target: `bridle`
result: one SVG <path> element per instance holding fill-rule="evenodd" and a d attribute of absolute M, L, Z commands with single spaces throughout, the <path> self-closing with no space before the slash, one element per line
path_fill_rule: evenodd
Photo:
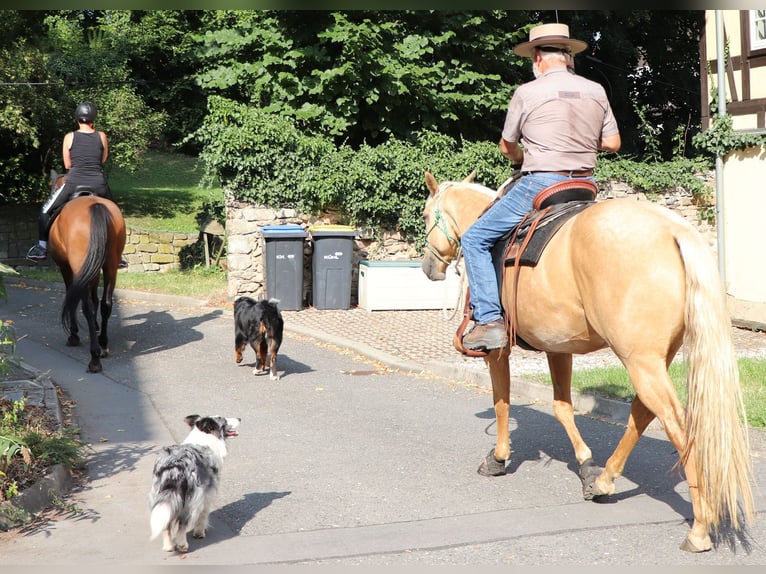
<path fill-rule="evenodd" d="M 425 237 L 425 246 L 431 253 L 435 257 L 441 262 L 448 266 L 452 262 L 444 257 L 439 253 L 435 249 L 428 240 L 430 234 L 435 228 L 442 232 L 450 244 L 456 246 L 456 253 L 453 259 L 458 260 L 461 254 L 461 243 L 459 239 L 455 237 L 450 233 L 450 229 L 447 220 L 440 207 L 441 195 L 453 184 L 449 184 L 439 191 L 435 198 L 436 204 L 433 214 L 434 216 L 434 222 L 427 231 Z M 450 218 L 454 227 L 457 227 L 457 223 L 451 216 Z"/>

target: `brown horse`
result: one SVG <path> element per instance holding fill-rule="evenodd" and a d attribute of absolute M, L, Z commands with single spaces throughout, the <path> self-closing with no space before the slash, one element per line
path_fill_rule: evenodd
<path fill-rule="evenodd" d="M 742 527 L 738 503 L 747 522 L 753 517 L 752 474 L 746 420 L 725 297 L 711 250 L 692 226 L 666 208 L 625 198 L 597 202 L 566 222 L 549 243 L 536 266 L 520 268 L 514 326 L 519 337 L 546 354 L 553 385 L 553 412 L 569 437 L 578 461 L 586 500 L 615 494 L 615 479 L 621 475 L 630 453 L 649 423 L 657 416 L 680 458 L 690 490 L 694 522 L 680 549 L 697 552 L 711 549 L 710 529 L 717 531 L 720 521 L 728 517 L 733 528 Z M 591 451 L 575 425 L 571 394 L 572 355 L 588 353 L 609 346 L 626 368 L 636 393 L 624 435 L 602 471 L 593 461 Z M 421 267 L 430 280 L 443 280 L 445 268 L 458 254 L 461 236 L 491 202 L 496 192 L 468 181 L 439 183 L 427 172 L 425 181 L 430 192 L 424 211 L 428 247 Z M 485 475 L 503 475 L 509 454 L 509 347 L 485 356 L 492 382 L 497 431 L 495 446 L 478 470 Z M 688 398 L 686 410 L 677 397 L 667 370 L 683 342 L 688 363 Z M 514 294 L 513 267 L 505 267 L 502 294 L 503 306 L 507 315 Z"/>
<path fill-rule="evenodd" d="M 52 223 L 49 236 L 49 251 L 60 270 L 67 289 L 61 315 L 61 323 L 68 336 L 67 345 L 76 347 L 80 343 L 76 313 L 78 305 L 82 303 L 83 313 L 88 323 L 91 358 L 87 370 L 94 373 L 103 371 L 100 358 L 108 355 L 108 321 L 111 314 L 118 267 L 126 238 L 125 223 L 120 209 L 113 201 L 93 195 L 81 195 L 67 202 Z M 99 330 L 97 315 L 99 304 L 98 289 L 102 270 L 103 274 L 103 289 L 100 303 L 101 325 Z M 66 176 L 56 176 L 54 171 L 53 185 L 56 189 L 62 185 Z"/>

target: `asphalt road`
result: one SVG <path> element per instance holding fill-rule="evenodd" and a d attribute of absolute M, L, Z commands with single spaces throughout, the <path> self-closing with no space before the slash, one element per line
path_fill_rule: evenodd
<path fill-rule="evenodd" d="M 279 358 L 280 381 L 252 375 L 253 354 L 248 349 L 243 365 L 233 363 L 233 317 L 220 309 L 187 305 L 184 301 L 118 299 L 111 325 L 111 352 L 100 375 L 86 374 L 87 347 L 67 348 L 59 323 L 60 289 L 8 287 L 9 301 L 0 303 L 0 316 L 15 319 L 19 353 L 26 362 L 50 374 L 74 401 L 83 437 L 92 444 L 86 484 L 66 497 L 67 511 L 44 525 L 0 537 L 2 564 L 59 565 L 244 565 L 267 564 L 392 566 L 415 565 L 766 565 L 766 500 L 757 494 L 758 518 L 744 537 L 722 530 L 713 552 L 693 555 L 677 550 L 688 531 L 691 513 L 687 485 L 672 471 L 678 457 L 661 431 L 647 431 L 630 458 L 615 497 L 604 503 L 584 502 L 570 444 L 548 405 L 515 402 L 511 411 L 513 456 L 507 477 L 483 478 L 475 470 L 495 441 L 491 394 L 484 388 L 434 376 L 414 375 L 389 369 L 352 351 L 288 331 Z M 206 540 L 190 540 L 189 554 L 164 554 L 159 540 L 150 542 L 146 501 L 156 449 L 186 436 L 184 416 L 195 413 L 243 417 L 240 436 L 230 441 L 217 508 Z M 621 425 L 580 416 L 576 419 L 599 464 L 603 464 L 623 433 Z M 755 466 L 762 485 L 766 480 L 766 442 L 761 432 L 752 437 Z"/>

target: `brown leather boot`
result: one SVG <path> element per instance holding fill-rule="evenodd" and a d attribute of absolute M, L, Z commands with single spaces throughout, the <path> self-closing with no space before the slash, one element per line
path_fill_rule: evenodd
<path fill-rule="evenodd" d="M 503 348 L 508 344 L 508 339 L 504 322 L 502 321 L 494 321 L 486 324 L 476 324 L 470 332 L 463 337 L 462 341 L 465 348 L 472 350 L 491 350 Z"/>

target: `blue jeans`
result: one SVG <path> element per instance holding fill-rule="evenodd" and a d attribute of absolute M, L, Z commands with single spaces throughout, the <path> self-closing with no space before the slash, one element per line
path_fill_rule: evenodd
<path fill-rule="evenodd" d="M 533 199 L 543 189 L 557 182 L 571 178 L 563 175 L 548 173 L 536 173 L 521 177 L 510 190 L 463 233 L 461 241 L 470 291 L 471 304 L 473 308 L 473 319 L 478 325 L 503 320 L 497 277 L 490 250 L 500 238 L 519 223 L 532 208 Z M 593 181 L 592 177 L 584 178 Z"/>

